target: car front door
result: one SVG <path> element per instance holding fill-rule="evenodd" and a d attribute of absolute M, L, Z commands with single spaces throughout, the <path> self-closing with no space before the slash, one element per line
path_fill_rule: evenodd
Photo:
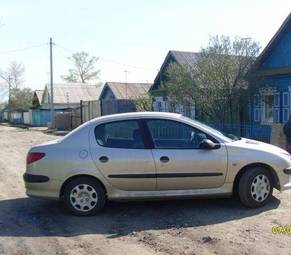
<path fill-rule="evenodd" d="M 201 149 L 199 146 L 203 139 L 211 139 L 216 142 L 212 137 L 198 129 L 178 121 L 163 119 L 151 119 L 146 121 L 149 132 L 152 138 L 154 147 L 152 151 L 156 166 L 157 172 L 157 190 L 174 190 L 191 189 L 214 188 L 223 186 L 227 169 L 227 153 L 224 144 L 220 144 L 217 149 Z"/>
<path fill-rule="evenodd" d="M 138 120 L 124 120 L 101 124 L 95 127 L 93 141 L 90 146 L 91 154 L 97 169 L 99 169 L 105 178 L 115 187 L 121 190 L 133 191 L 154 190 L 156 189 L 156 171 L 151 149 L 146 148 L 144 136 L 142 131 L 143 127 Z"/>

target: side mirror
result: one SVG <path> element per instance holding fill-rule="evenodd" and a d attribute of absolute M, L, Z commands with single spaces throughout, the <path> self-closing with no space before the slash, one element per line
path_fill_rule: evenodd
<path fill-rule="evenodd" d="M 199 148 L 200 146 L 200 149 L 210 150 L 212 149 L 216 149 L 220 146 L 218 146 L 210 140 L 208 139 L 203 139 L 202 143 L 201 141 Z"/>

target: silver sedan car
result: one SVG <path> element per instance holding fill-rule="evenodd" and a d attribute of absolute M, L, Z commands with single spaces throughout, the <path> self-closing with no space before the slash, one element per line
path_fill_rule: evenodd
<path fill-rule="evenodd" d="M 147 112 L 143 113 L 128 113 L 105 116 L 88 121 L 61 139 L 32 147 L 27 156 L 27 165 L 24 177 L 27 195 L 34 197 L 39 197 L 62 200 L 73 213 L 79 215 L 93 215 L 104 207 L 106 200 L 121 200 L 138 199 L 221 196 L 226 197 L 236 193 L 244 205 L 251 208 L 263 206 L 268 202 L 274 188 L 281 190 L 291 189 L 291 159 L 288 152 L 272 145 L 252 140 L 225 136 L 220 132 L 203 124 L 178 114 L 168 113 Z"/>

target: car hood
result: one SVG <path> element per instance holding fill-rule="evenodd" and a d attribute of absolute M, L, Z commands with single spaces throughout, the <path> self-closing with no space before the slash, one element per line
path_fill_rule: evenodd
<path fill-rule="evenodd" d="M 228 144 L 231 145 L 228 147 L 237 147 L 246 149 L 257 150 L 266 152 L 273 153 L 280 155 L 285 154 L 283 155 L 290 156 L 288 152 L 276 146 L 266 143 L 254 140 L 243 138 L 239 139 L 241 140 L 234 141 Z"/>

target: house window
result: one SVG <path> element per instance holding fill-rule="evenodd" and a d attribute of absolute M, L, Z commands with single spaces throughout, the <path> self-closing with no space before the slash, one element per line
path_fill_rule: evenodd
<path fill-rule="evenodd" d="M 274 103 L 274 107 L 279 107 L 280 105 L 280 94 L 278 93 L 275 94 Z"/>
<path fill-rule="evenodd" d="M 284 92 L 283 95 L 283 106 L 285 107 L 289 106 L 289 93 L 288 92 Z"/>
<path fill-rule="evenodd" d="M 157 102 L 158 110 L 158 111 L 162 111 L 162 102 Z"/>
<path fill-rule="evenodd" d="M 288 108 L 284 108 L 283 111 L 283 121 L 284 123 L 288 121 L 289 117 L 289 109 Z"/>
<path fill-rule="evenodd" d="M 273 122 L 274 106 L 274 95 L 265 95 L 264 99 L 265 103 L 264 112 L 265 110 L 264 115 L 264 122 L 271 123 Z"/>
<path fill-rule="evenodd" d="M 254 121 L 257 122 L 260 120 L 259 111 L 259 109 L 257 108 L 255 109 L 254 110 Z"/>
<path fill-rule="evenodd" d="M 275 110 L 274 108 L 274 115 L 275 123 L 279 123 L 280 121 L 280 111 L 277 107 Z"/>
<path fill-rule="evenodd" d="M 257 107 L 259 106 L 259 95 L 254 95 L 254 106 Z"/>

